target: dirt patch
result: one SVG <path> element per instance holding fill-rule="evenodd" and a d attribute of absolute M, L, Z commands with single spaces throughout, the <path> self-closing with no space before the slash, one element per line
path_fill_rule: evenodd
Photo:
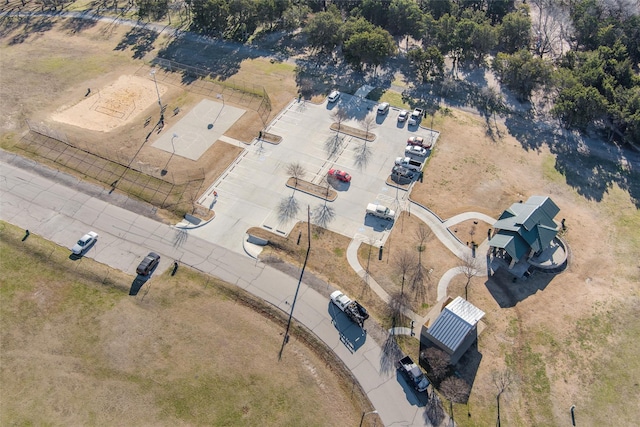
<path fill-rule="evenodd" d="M 52 120 L 96 131 L 107 132 L 131 122 L 135 119 L 153 103 L 159 103 L 158 98 L 167 92 L 167 88 L 163 85 L 157 85 L 157 94 L 154 82 L 138 76 L 122 75 L 114 82 L 103 88 L 94 89 L 93 93 L 89 87 L 86 98 L 73 106 L 51 115 Z"/>
<path fill-rule="evenodd" d="M 338 193 L 329 186 L 323 186 L 317 185 L 307 181 L 301 179 L 297 179 L 290 177 L 287 181 L 286 185 L 291 188 L 304 192 L 329 201 L 333 201 L 338 197 Z"/>

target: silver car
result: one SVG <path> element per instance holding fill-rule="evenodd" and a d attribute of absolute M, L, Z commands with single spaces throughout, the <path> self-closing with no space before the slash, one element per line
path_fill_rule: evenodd
<path fill-rule="evenodd" d="M 98 233 L 90 231 L 83 236 L 82 236 L 72 248 L 71 250 L 74 255 L 80 255 L 92 245 L 94 244 L 98 237 Z"/>

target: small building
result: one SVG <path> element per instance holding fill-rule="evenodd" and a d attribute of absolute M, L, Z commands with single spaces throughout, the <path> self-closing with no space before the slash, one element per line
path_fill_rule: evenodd
<path fill-rule="evenodd" d="M 479 322 L 485 314 L 484 312 L 463 298 L 459 296 L 452 301 L 446 304 L 434 322 L 423 333 L 424 337 L 450 355 L 450 364 L 456 364 L 461 357 L 465 353 L 478 337 L 478 331 L 477 327 Z"/>
<path fill-rule="evenodd" d="M 548 197 L 542 196 L 532 196 L 526 202 L 514 203 L 509 209 L 505 210 L 494 225 L 494 232 L 488 242 L 494 255 L 504 259 L 511 270 L 518 261 L 525 261 L 532 257 L 541 253 L 548 248 L 558 233 L 558 226 L 553 219 L 561 209 Z"/>

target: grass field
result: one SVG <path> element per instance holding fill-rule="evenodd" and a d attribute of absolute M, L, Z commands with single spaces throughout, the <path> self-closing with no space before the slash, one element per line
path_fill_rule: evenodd
<path fill-rule="evenodd" d="M 283 426 L 300 425 L 319 426 L 356 425 L 362 408 L 345 373 L 329 369 L 331 356 L 321 358 L 294 337 L 278 362 L 283 327 L 280 323 L 266 320 L 257 307 L 247 307 L 239 290 L 182 268 L 175 277 L 166 274 L 152 279 L 137 297 L 127 295 L 133 278 L 85 258 L 76 261 L 70 260 L 68 249 L 59 247 L 32 234 L 23 242 L 23 231 L 5 223 L 0 223 L 0 267 L 3 273 L 0 283 L 0 339 L 2 346 L 0 357 L 0 425 L 156 425 Z"/>
<path fill-rule="evenodd" d="M 477 343 L 482 358 L 475 374 L 469 405 L 454 405 L 455 421 L 462 426 L 487 426 L 496 424 L 495 388 L 491 379 L 494 371 L 510 369 L 516 381 L 501 398 L 501 419 L 504 426 L 568 426 L 570 405 L 576 405 L 577 426 L 635 426 L 640 415 L 637 399 L 640 367 L 635 356 L 639 351 L 640 318 L 639 295 L 640 212 L 629 188 L 640 182 L 637 169 L 572 151 L 571 139 L 559 130 L 554 133 L 514 119 L 500 120 L 489 138 L 485 119 L 447 107 L 426 120 L 442 133 L 425 169 L 424 182 L 414 187 L 411 197 L 445 219 L 466 211 L 478 211 L 496 217 L 513 202 L 535 195 L 548 195 L 557 203 L 569 227 L 564 236 L 573 254 L 568 269 L 554 276 L 539 274 L 515 285 L 530 288 L 532 293 L 512 306 L 502 308 L 490 290 L 498 286 L 512 286 L 501 276 L 472 279 L 468 299 L 484 311 L 487 327 Z M 192 424 L 234 421 L 238 407 L 207 407 L 193 419 L 191 400 L 212 393 L 209 380 L 220 379 L 210 365 L 227 361 L 223 350 L 272 354 L 273 343 L 262 343 L 262 349 L 247 348 L 254 343 L 230 338 L 218 342 L 207 333 L 221 333 L 210 312 L 236 314 L 235 306 L 214 303 L 216 292 L 198 282 L 180 287 L 167 276 L 141 301 L 123 297 L 131 279 L 107 270 L 92 274 L 88 260 L 72 264 L 53 246 L 42 242 L 42 249 L 34 252 L 37 259 L 70 266 L 83 280 L 58 283 L 59 269 L 34 278 L 30 263 L 1 266 L 13 275 L 2 278 L 2 379 L 10 399 L 3 394 L 3 417 L 0 421 L 40 424 L 50 414 L 62 424 L 113 423 L 109 417 L 131 410 L 133 419 L 169 424 L 178 421 Z M 138 46 L 116 49 L 127 37 L 128 29 L 98 25 L 72 35 L 67 27 L 57 27 L 41 37 L 35 32 L 21 40 L 20 29 L 5 31 L 0 58 L 0 97 L 5 114 L 2 130 L 3 146 L 10 146 L 24 129 L 23 119 L 45 120 L 50 113 L 84 95 L 87 86 L 105 85 L 120 73 L 133 73 L 142 63 L 131 58 Z M 265 85 L 276 111 L 292 99 L 305 84 L 313 95 L 331 86 L 331 76 L 296 73 L 291 66 L 264 59 L 231 60 L 212 49 L 196 59 L 205 61 L 223 57 L 229 74 Z M 344 256 L 350 238 L 314 230 L 310 271 L 362 301 L 384 327 L 389 323 L 384 305 L 349 267 Z M 393 230 L 382 263 L 374 252 L 369 271 L 390 292 L 401 286 L 392 259 L 403 243 L 415 248 L 415 224 L 403 214 Z M 425 262 L 434 271 L 426 305 L 432 304 L 438 276 L 457 262 L 436 240 L 426 243 Z M 248 142 L 262 126 L 256 115 L 247 114 L 227 135 Z M 268 255 L 299 265 L 305 251 L 293 242 L 278 242 Z M 160 37 L 145 54 L 191 52 L 189 45 L 173 45 Z M 125 130 L 112 138 L 114 145 L 140 140 L 142 129 Z M 212 178 L 218 172 L 213 154 L 203 157 L 202 165 L 182 164 L 185 168 L 205 166 Z M 464 279 L 456 275 L 449 285 L 449 296 L 464 295 Z M 280 423 L 329 421 L 325 413 L 317 420 L 293 413 Z M 379 90 L 379 97 L 400 108 L 400 94 Z M 176 92 L 170 99 L 186 107 L 199 99 Z M 362 266 L 367 264 L 369 252 L 365 244 L 359 254 Z M 353 426 L 357 423 L 358 410 L 348 409 Z M 287 412 L 290 408 L 277 399 L 269 402 Z M 41 419 L 23 418 L 36 416 L 43 405 L 48 411 Z M 261 403 L 249 403 L 249 417 L 260 407 Z M 27 397 L 26 386 L 33 388 L 34 404 Z M 70 329 L 60 333 L 53 326 L 61 323 Z M 97 138 L 77 129 L 78 138 Z M 415 311 L 428 308 L 413 300 Z M 90 404 L 81 399 L 83 393 L 92 399 Z M 16 247 L 3 245 L 3 253 Z"/>

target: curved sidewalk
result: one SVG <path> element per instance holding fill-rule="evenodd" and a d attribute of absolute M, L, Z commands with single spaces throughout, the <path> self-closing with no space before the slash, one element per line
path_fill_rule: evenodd
<path fill-rule="evenodd" d="M 455 255 L 461 259 L 472 254 L 472 249 L 461 242 L 447 229 L 452 225 L 469 220 L 479 220 L 490 224 L 494 224 L 496 220 L 485 214 L 477 212 L 467 212 L 456 215 L 445 221 L 441 220 L 438 216 L 427 208 L 410 200 L 411 206 L 409 212 L 417 217 L 427 225 L 438 239 Z M 351 241 L 347 249 L 347 259 L 351 267 L 384 302 L 389 302 L 390 296 L 366 271 L 360 264 L 357 255 L 359 246 L 367 237 L 356 235 Z M 460 267 L 456 266 L 446 271 L 440 279 L 437 288 L 437 301 L 447 296 L 448 283 L 458 274 L 462 274 Z M 406 310 L 405 315 L 412 320 L 424 324 L 427 316 L 422 317 L 412 311 Z M 486 253 L 489 247 L 487 238 L 476 249 L 475 254 L 478 259 L 478 255 Z M 408 336 L 412 330 L 406 328 L 397 328 L 395 333 L 400 334 L 406 331 Z M 480 269 L 479 277 L 486 276 L 486 269 Z"/>

